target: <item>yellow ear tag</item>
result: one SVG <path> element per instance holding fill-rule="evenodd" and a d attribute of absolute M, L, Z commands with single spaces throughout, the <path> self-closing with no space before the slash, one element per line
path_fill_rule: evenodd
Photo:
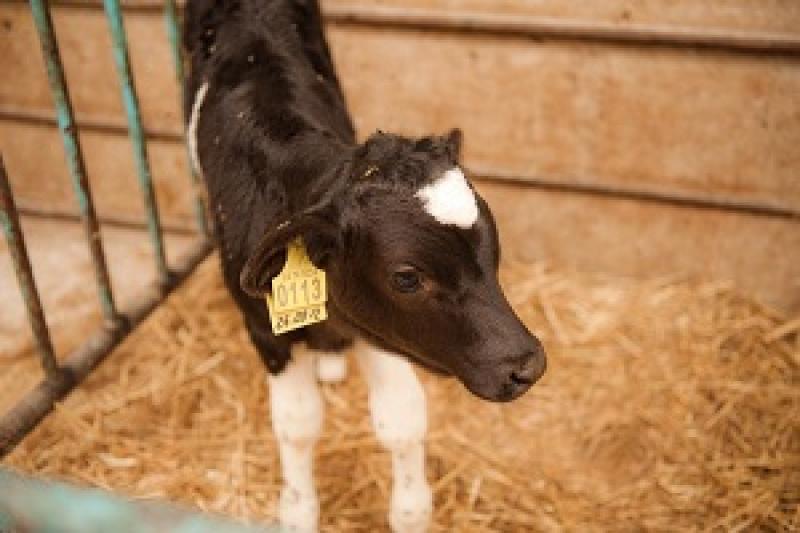
<path fill-rule="evenodd" d="M 308 255 L 302 239 L 298 237 L 287 246 L 287 261 L 280 274 L 272 280 L 272 294 L 265 295 L 274 334 L 278 335 L 325 320 L 327 316 L 325 305 L 327 298 L 326 273 L 314 266 Z"/>

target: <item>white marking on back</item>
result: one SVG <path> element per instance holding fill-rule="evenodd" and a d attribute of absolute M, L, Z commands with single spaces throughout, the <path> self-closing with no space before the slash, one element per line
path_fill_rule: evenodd
<path fill-rule="evenodd" d="M 197 131 L 201 108 L 210 85 L 206 81 L 199 89 L 195 96 L 187 132 L 187 140 L 189 147 L 190 155 L 192 164 L 196 173 L 202 176 L 202 170 L 199 159 L 197 147 Z"/>
<path fill-rule="evenodd" d="M 420 189 L 415 196 L 421 200 L 426 211 L 438 221 L 443 224 L 456 226 L 463 229 L 469 229 L 477 221 L 479 214 L 476 198 L 460 168 L 454 167 L 446 172 L 436 180 Z"/>

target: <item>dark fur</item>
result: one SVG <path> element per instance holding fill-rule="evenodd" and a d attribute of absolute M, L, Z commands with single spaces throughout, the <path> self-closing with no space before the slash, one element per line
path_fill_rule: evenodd
<path fill-rule="evenodd" d="M 188 87 L 187 118 L 195 95 L 204 81 L 210 82 L 197 129 L 198 150 L 219 240 L 225 281 L 242 312 L 249 334 L 271 373 L 279 373 L 289 360 L 291 343 L 304 340 L 314 349 L 344 349 L 356 334 L 444 373 L 457 375 L 474 393 L 492 400 L 510 400 L 523 392 L 544 372 L 544 355 L 540 344 L 517 319 L 500 290 L 496 274 L 499 252 L 496 227 L 486 204 L 479 197 L 480 219 L 469 231 L 440 224 L 425 212 L 414 192 L 458 163 L 461 134 L 413 139 L 378 132 L 360 146 L 356 144 L 353 128 L 322 31 L 319 9 L 315 0 L 191 0 L 187 7 L 184 45 L 192 61 Z M 328 321 L 277 337 L 273 335 L 262 295 L 285 261 L 285 245 L 298 235 L 303 237 L 313 261 L 327 272 L 329 288 Z M 411 264 L 425 274 L 423 289 L 413 294 L 398 294 L 389 284 L 394 267 Z"/>

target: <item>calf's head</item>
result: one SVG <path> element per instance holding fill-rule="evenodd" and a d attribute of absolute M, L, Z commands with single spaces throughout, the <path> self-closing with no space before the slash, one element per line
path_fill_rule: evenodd
<path fill-rule="evenodd" d="M 454 375 L 474 394 L 490 401 L 510 401 L 524 393 L 545 372 L 545 353 L 539 341 L 529 332 L 512 310 L 498 283 L 499 244 L 494 220 L 484 200 L 471 188 L 458 164 L 460 135 L 457 130 L 444 137 L 428 137 L 414 140 L 381 133 L 375 134 L 354 152 L 341 185 L 325 199 L 266 235 L 242 272 L 242 287 L 254 296 L 270 290 L 270 281 L 281 269 L 287 242 L 302 235 L 313 261 L 328 273 L 330 314 L 346 321 L 361 334 L 441 372 Z"/>

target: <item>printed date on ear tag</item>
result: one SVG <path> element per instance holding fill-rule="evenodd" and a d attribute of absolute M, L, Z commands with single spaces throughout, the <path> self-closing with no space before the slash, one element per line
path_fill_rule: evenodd
<path fill-rule="evenodd" d="M 265 295 L 274 334 L 278 335 L 325 320 L 327 316 L 325 305 L 327 298 L 326 276 L 324 271 L 316 268 L 309 258 L 304 243 L 298 237 L 287 248 L 287 258 L 286 263 L 280 274 L 272 280 L 272 293 Z"/>

